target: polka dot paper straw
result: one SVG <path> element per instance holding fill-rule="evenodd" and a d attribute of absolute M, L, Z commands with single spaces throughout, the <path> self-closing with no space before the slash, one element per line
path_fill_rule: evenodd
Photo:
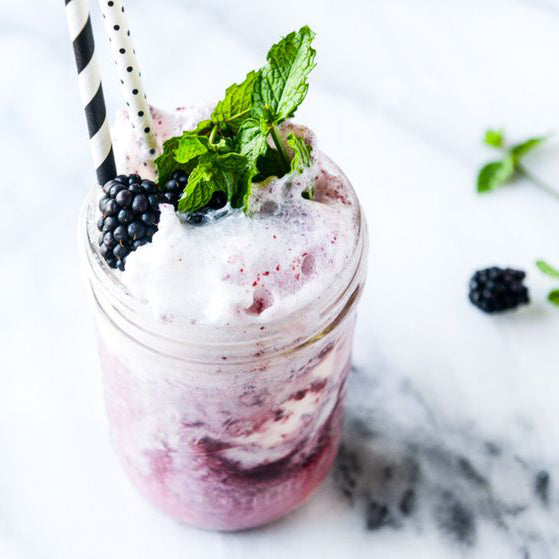
<path fill-rule="evenodd" d="M 90 141 L 90 148 L 95 166 L 98 183 L 102 185 L 116 176 L 116 169 L 109 127 L 106 115 L 106 109 L 96 56 L 93 36 L 87 0 L 65 0 L 65 9 L 70 36 L 72 41 L 77 69 L 80 94 L 86 117 Z"/>
<path fill-rule="evenodd" d="M 132 127 L 140 133 L 146 148 L 150 150 L 151 155 L 155 155 L 157 146 L 153 130 L 153 124 L 142 82 L 135 51 L 133 46 L 129 27 L 126 20 L 125 9 L 120 0 L 99 0 L 100 6 L 109 40 L 111 45 L 120 80 Z"/>

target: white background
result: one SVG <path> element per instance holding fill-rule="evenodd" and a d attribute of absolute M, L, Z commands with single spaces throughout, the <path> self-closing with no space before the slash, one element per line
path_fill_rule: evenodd
<path fill-rule="evenodd" d="M 476 169 L 494 154 L 479 141 L 486 126 L 504 126 L 512 141 L 559 129 L 559 3 L 552 0 L 450 0 L 228 1 L 134 0 L 126 5 L 149 100 L 160 107 L 218 99 L 226 86 L 262 64 L 267 48 L 286 32 L 308 23 L 317 33 L 318 66 L 313 73 L 308 97 L 296 118 L 316 130 L 320 146 L 345 170 L 363 202 L 371 231 L 370 275 L 358 322 L 355 362 L 371 374 L 407 379 L 435 410 L 441 424 L 466 425 L 488 437 L 509 442 L 558 472 L 559 399 L 559 311 L 544 300 L 553 283 L 538 273 L 533 262 L 541 256 L 559 265 L 559 202 L 524 181 L 483 198 L 474 193 Z M 362 521 L 337 499 L 330 480 L 308 506 L 285 521 L 258 532 L 236 535 L 204 533 L 177 525 L 150 508 L 127 483 L 111 451 L 106 428 L 92 326 L 79 278 L 75 227 L 81 201 L 94 179 L 62 1 L 31 1 L 0 4 L 0 162 L 0 302 L 0 557 L 10 559 L 236 557 L 372 557 L 496 557 L 483 533 L 474 549 L 454 547 L 430 532 L 366 534 Z M 533 304 L 523 311 L 500 317 L 485 317 L 466 301 L 468 276 L 477 268 L 494 264 L 527 269 Z M 110 113 L 122 107 L 117 81 L 96 6 L 91 3 L 104 87 Z M 559 188 L 559 149 L 553 141 L 530 159 L 529 168 Z"/>

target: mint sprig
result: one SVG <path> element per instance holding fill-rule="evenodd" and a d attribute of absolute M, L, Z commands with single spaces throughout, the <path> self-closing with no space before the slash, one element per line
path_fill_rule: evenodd
<path fill-rule="evenodd" d="M 290 33 L 271 48 L 267 56 L 268 64 L 259 70 L 249 72 L 243 82 L 228 87 L 222 100 L 217 103 L 209 119 L 199 123 L 195 129 L 168 140 L 163 145 L 163 152 L 155 161 L 160 189 L 169 180 L 175 170 L 180 169 L 187 173 L 188 181 L 178 206 L 179 212 L 193 212 L 207 204 L 214 191 L 223 191 L 232 207 L 243 208 L 247 214 L 252 183 L 273 176 L 280 176 L 311 163 L 311 154 L 302 138 L 301 143 L 292 138 L 287 141 L 293 152 L 294 163 L 280 137 L 278 126 L 293 115 L 307 94 L 309 73 L 314 68 L 316 51 L 310 46 L 315 34 L 305 25 L 298 31 Z"/>
<path fill-rule="evenodd" d="M 507 146 L 505 139 L 503 130 L 488 129 L 485 133 L 484 138 L 484 143 L 491 147 L 499 150 L 504 156 L 499 160 L 489 162 L 482 166 L 477 177 L 477 193 L 484 193 L 489 192 L 507 184 L 516 178 L 522 176 L 531 180 L 539 186 L 542 186 L 540 181 L 531 176 L 522 164 L 523 157 L 532 151 L 544 142 L 548 138 L 545 136 L 540 136 L 532 137 L 520 143 Z M 548 186 L 545 190 L 550 190 Z"/>
<path fill-rule="evenodd" d="M 305 98 L 308 88 L 308 75 L 315 66 L 315 59 L 316 51 L 312 48 L 311 44 L 315 35 L 309 27 L 305 26 L 297 32 L 292 32 L 271 48 L 267 56 L 268 63 L 259 73 L 255 81 L 252 98 L 253 104 L 252 115 L 259 120 L 261 130 L 263 135 L 270 133 L 275 144 L 287 168 L 290 166 L 289 159 L 278 134 L 277 127 L 281 122 L 293 116 L 297 108 Z"/>

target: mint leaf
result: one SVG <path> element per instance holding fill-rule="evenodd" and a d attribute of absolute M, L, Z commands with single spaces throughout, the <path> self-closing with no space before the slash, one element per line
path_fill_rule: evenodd
<path fill-rule="evenodd" d="M 541 272 L 554 279 L 559 279 L 559 270 L 542 260 L 539 260 L 535 263 Z M 550 291 L 547 298 L 552 303 L 559 306 L 559 288 L 554 290 Z"/>
<path fill-rule="evenodd" d="M 214 153 L 209 153 L 200 157 L 196 166 L 191 173 L 184 191 L 179 201 L 178 208 L 179 212 L 194 212 L 207 204 L 215 191 L 222 191 L 227 194 L 228 201 L 236 200 L 244 197 L 244 192 L 238 193 L 239 181 L 247 166 L 247 160 L 244 156 L 232 153 L 221 155 Z"/>
<path fill-rule="evenodd" d="M 174 158 L 174 154 L 179 142 L 179 137 L 173 137 L 163 143 L 163 151 L 154 161 L 154 163 L 158 173 L 158 181 L 161 187 L 167 182 L 176 168 L 176 163 Z"/>
<path fill-rule="evenodd" d="M 267 143 L 267 136 L 262 130 L 258 121 L 252 117 L 243 122 L 238 132 L 236 139 L 236 147 L 239 153 L 246 156 L 255 166 L 257 158 L 266 151 Z"/>
<path fill-rule="evenodd" d="M 548 300 L 554 304 L 559 306 L 559 289 L 555 289 L 557 290 L 552 290 L 548 295 Z"/>
<path fill-rule="evenodd" d="M 164 142 L 162 154 L 153 160 L 158 172 L 158 182 L 161 188 L 170 178 L 175 170 L 182 170 L 189 174 L 196 164 L 195 158 L 207 152 L 207 139 L 203 136 L 197 136 L 195 131 L 186 131 L 180 136 L 174 137 Z M 197 128 L 203 129 L 209 121 L 204 121 L 199 124 Z"/>
<path fill-rule="evenodd" d="M 508 182 L 514 175 L 523 176 L 550 194 L 557 195 L 553 188 L 549 187 L 544 183 L 533 176 L 522 166 L 521 161 L 523 157 L 537 147 L 548 138 L 545 136 L 536 136 L 528 139 L 520 143 L 515 144 L 505 149 L 503 130 L 494 130 L 490 129 L 485 132 L 484 142 L 490 146 L 502 149 L 506 154 L 505 159 L 488 163 L 482 168 L 478 174 L 477 183 L 477 191 L 480 193 L 489 191 Z"/>
<path fill-rule="evenodd" d="M 290 33 L 271 48 L 267 56 L 268 63 L 259 73 L 254 83 L 252 98 L 253 107 L 252 114 L 271 127 L 294 115 L 296 109 L 305 98 L 308 88 L 307 76 L 315 65 L 314 61 L 316 52 L 310 45 L 315 35 L 308 26 L 303 26 L 299 31 Z"/>
<path fill-rule="evenodd" d="M 521 158 L 538 146 L 547 139 L 545 136 L 540 136 L 531 138 L 521 143 L 511 146 L 509 153 L 513 156 L 515 163 L 519 162 Z"/>
<path fill-rule="evenodd" d="M 485 132 L 484 139 L 484 143 L 492 147 L 499 148 L 504 147 L 504 136 L 502 128 L 499 130 L 489 129 Z"/>
<path fill-rule="evenodd" d="M 200 155 L 206 154 L 208 150 L 207 147 L 208 143 L 206 138 L 193 135 L 189 133 L 185 133 L 179 140 L 177 147 L 174 151 L 174 157 L 175 161 L 181 164 L 187 163 L 192 159 Z"/>
<path fill-rule="evenodd" d="M 559 279 L 559 270 L 553 267 L 549 264 L 542 260 L 538 260 L 536 263 L 537 266 L 540 270 L 542 272 L 548 276 L 555 279 Z"/>
<path fill-rule="evenodd" d="M 233 153 L 227 154 L 216 157 L 215 163 L 221 172 L 221 178 L 222 184 L 225 184 L 228 200 L 233 208 L 238 208 L 243 206 L 246 197 L 250 195 L 250 189 L 251 183 L 246 181 L 246 173 L 248 165 L 248 160 L 245 156 Z"/>
<path fill-rule="evenodd" d="M 236 208 L 242 208 L 246 215 L 249 209 L 249 203 L 252 187 L 254 172 L 251 166 L 245 165 L 244 169 L 240 175 L 237 175 L 236 182 L 236 187 L 230 201 L 231 207 Z"/>
<path fill-rule="evenodd" d="M 234 84 L 227 88 L 224 99 L 218 102 L 211 116 L 211 121 L 222 129 L 228 129 L 234 133 L 236 133 L 241 125 L 250 115 L 252 105 L 251 101 L 254 83 L 258 75 L 256 71 L 251 71 L 247 75 L 244 81 L 240 84 Z"/>
<path fill-rule="evenodd" d="M 294 155 L 291 161 L 291 170 L 294 171 L 302 172 L 304 168 L 310 166 L 312 149 L 310 145 L 302 138 L 290 132 L 287 137 L 287 142 L 289 146 L 293 151 Z"/>
<path fill-rule="evenodd" d="M 224 155 L 220 155 L 215 158 L 215 163 L 223 172 L 230 173 L 237 175 L 242 174 L 242 173 L 247 165 L 248 161 L 245 156 L 234 153 L 229 153 Z M 233 192 L 229 188 L 228 191 Z"/>
<path fill-rule="evenodd" d="M 183 134 L 188 132 L 189 133 L 199 135 L 205 135 L 209 134 L 212 128 L 213 124 L 211 120 L 201 120 L 193 130 L 185 132 Z"/>
<path fill-rule="evenodd" d="M 478 175 L 477 182 L 477 189 L 478 193 L 482 193 L 490 191 L 504 184 L 513 177 L 515 170 L 513 156 L 509 155 L 501 161 L 491 162 L 483 166 Z"/>
<path fill-rule="evenodd" d="M 174 171 L 178 170 L 182 170 L 188 174 L 191 172 L 196 163 L 195 159 L 179 165 L 175 159 L 175 152 L 179 145 L 181 137 L 173 137 L 163 143 L 163 151 L 161 155 L 157 157 L 154 161 L 158 174 L 158 184 L 161 189 L 171 177 Z"/>
<path fill-rule="evenodd" d="M 301 172 L 305 169 L 303 168 L 310 166 L 312 149 L 310 145 L 302 138 L 290 132 L 287 137 L 287 142 L 289 146 L 293 151 L 294 155 L 291 161 L 291 170 Z M 312 200 L 315 195 L 314 182 L 310 187 L 302 192 L 302 196 L 306 199 Z"/>
<path fill-rule="evenodd" d="M 216 179 L 211 158 L 201 158 L 198 163 L 189 176 L 187 185 L 178 203 L 178 210 L 183 213 L 195 211 L 208 203 L 216 190 L 225 190 Z"/>
<path fill-rule="evenodd" d="M 253 179 L 258 175 L 257 161 L 262 154 L 268 149 L 267 138 L 266 134 L 262 131 L 257 120 L 253 118 L 249 118 L 244 121 L 240 127 L 236 139 L 236 150 L 247 158 L 247 166 L 240 178 L 240 183 L 237 190 L 231 201 L 232 207 L 243 207 L 245 214 L 249 211 L 248 204 L 250 197 Z"/>
<path fill-rule="evenodd" d="M 225 137 L 221 137 L 217 142 L 213 143 L 208 143 L 209 150 L 222 154 L 233 152 L 235 149 L 235 143 L 233 139 Z"/>

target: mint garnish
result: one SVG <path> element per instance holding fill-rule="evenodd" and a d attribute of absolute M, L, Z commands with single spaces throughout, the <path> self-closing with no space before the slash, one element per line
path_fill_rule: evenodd
<path fill-rule="evenodd" d="M 168 181 L 175 170 L 180 169 L 188 173 L 188 181 L 178 206 L 179 212 L 193 212 L 206 205 L 215 191 L 223 191 L 232 207 L 243 208 L 247 212 L 252 182 L 264 180 L 271 176 L 281 176 L 295 169 L 300 170 L 311 163 L 311 150 L 304 140 L 291 134 L 286 140 L 294 155 L 292 160 L 279 135 L 278 125 L 292 116 L 305 97 L 308 89 L 308 76 L 315 64 L 315 50 L 310 46 L 315 34 L 305 25 L 299 31 L 290 33 L 271 48 L 267 56 L 268 64 L 258 71 L 249 72 L 243 82 L 227 88 L 224 98 L 218 102 L 209 120 L 201 121 L 196 128 L 166 141 L 163 145 L 163 152 L 155 161 L 160 189 Z"/>

